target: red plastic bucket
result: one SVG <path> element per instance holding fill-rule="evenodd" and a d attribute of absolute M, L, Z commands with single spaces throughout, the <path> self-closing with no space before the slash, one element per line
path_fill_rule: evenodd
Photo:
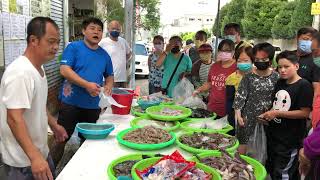
<path fill-rule="evenodd" d="M 130 93 L 128 94 L 119 94 L 113 93 L 112 96 L 116 102 L 124 106 L 127 106 L 124 108 L 120 108 L 116 106 L 112 105 L 111 108 L 112 108 L 112 112 L 113 114 L 126 115 L 130 113 L 131 107 L 132 102 L 134 94 L 134 91 L 130 90 L 125 90 Z"/>

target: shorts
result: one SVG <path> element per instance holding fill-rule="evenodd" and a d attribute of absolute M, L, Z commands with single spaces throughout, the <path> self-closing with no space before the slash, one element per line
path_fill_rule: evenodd
<path fill-rule="evenodd" d="M 87 109 L 81 108 L 63 103 L 61 103 L 61 106 L 59 112 L 58 120 L 58 124 L 64 127 L 68 135 L 68 139 L 65 140 L 66 143 L 69 140 L 73 133 L 77 123 L 87 122 L 88 123 L 96 123 L 99 117 L 101 110 L 102 109 Z M 84 138 L 81 134 L 78 134 L 82 141 Z"/>
<path fill-rule="evenodd" d="M 28 167 L 14 167 L 4 164 L 4 179 L 2 180 L 33 180 L 35 179 L 33 176 L 32 171 L 30 166 Z M 50 155 L 49 155 L 47 159 L 48 164 L 52 174 L 55 180 L 55 167 L 52 159 Z"/>

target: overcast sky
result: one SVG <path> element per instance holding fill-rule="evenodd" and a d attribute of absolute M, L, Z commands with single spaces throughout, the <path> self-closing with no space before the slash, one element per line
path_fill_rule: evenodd
<path fill-rule="evenodd" d="M 173 19 L 183 15 L 186 14 L 191 14 L 195 13 L 206 14 L 216 15 L 217 12 L 218 0 L 160 0 L 161 4 L 160 7 L 161 19 L 161 23 L 163 24 L 167 24 L 171 23 Z M 221 7 L 226 4 L 226 3 L 232 1 L 230 0 L 221 0 Z"/>

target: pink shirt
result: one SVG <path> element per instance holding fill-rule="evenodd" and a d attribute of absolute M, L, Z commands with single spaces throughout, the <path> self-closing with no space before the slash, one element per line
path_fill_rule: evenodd
<path fill-rule="evenodd" d="M 212 83 L 211 84 L 210 94 L 209 95 L 208 110 L 212 112 L 215 112 L 217 115 L 222 117 L 226 115 L 226 90 L 225 86 L 226 78 L 234 72 L 235 72 L 237 68 L 236 63 L 232 64 L 231 66 L 227 68 L 223 68 L 221 63 L 217 63 L 213 64 L 210 69 L 208 77 L 208 82 Z"/>

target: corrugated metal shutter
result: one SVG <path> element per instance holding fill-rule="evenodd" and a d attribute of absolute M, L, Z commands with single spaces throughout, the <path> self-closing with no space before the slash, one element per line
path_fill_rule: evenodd
<path fill-rule="evenodd" d="M 49 89 L 55 86 L 60 86 L 62 78 L 61 77 L 59 71 L 59 64 L 57 61 L 57 57 L 62 53 L 64 46 L 64 33 L 63 14 L 63 0 L 51 0 L 50 9 L 51 12 L 50 13 L 51 18 L 58 24 L 60 31 L 60 38 L 61 38 L 59 51 L 56 58 L 45 65 L 45 68 L 48 81 L 48 87 Z"/>
<path fill-rule="evenodd" d="M 50 0 L 50 17 L 56 22 L 59 27 L 60 31 L 60 40 L 61 38 L 59 50 L 55 59 L 46 64 L 45 67 L 48 83 L 48 108 L 52 113 L 56 113 L 58 110 L 59 104 L 58 97 L 58 93 L 61 86 L 62 80 L 62 76 L 61 78 L 59 67 L 59 63 L 57 62 L 57 58 L 62 54 L 64 47 L 64 18 L 63 14 L 64 10 L 64 0 Z"/>

